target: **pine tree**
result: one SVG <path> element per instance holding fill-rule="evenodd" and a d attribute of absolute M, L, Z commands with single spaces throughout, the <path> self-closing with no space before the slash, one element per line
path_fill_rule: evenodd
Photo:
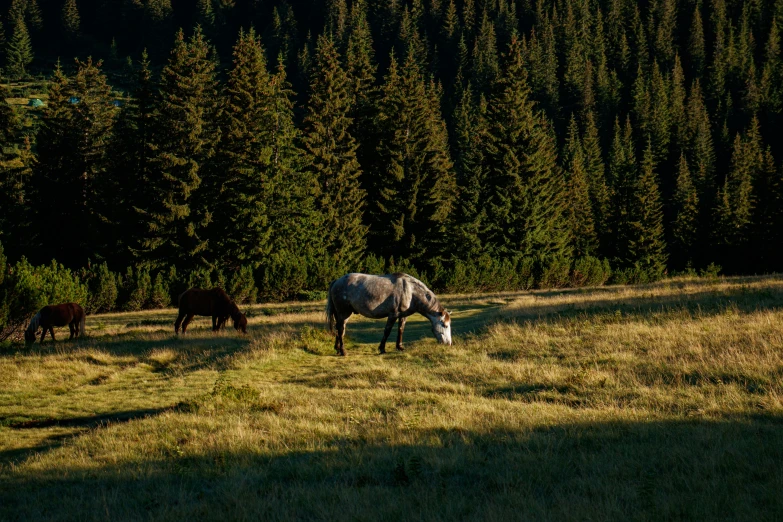
<path fill-rule="evenodd" d="M 644 153 L 639 175 L 633 190 L 633 203 L 629 213 L 630 229 L 631 234 L 628 246 L 628 257 L 639 270 L 651 279 L 660 278 L 665 272 L 667 260 L 660 195 L 654 167 L 654 156 L 652 146 L 649 142 Z"/>
<path fill-rule="evenodd" d="M 110 167 L 101 187 L 101 193 L 112 195 L 105 201 L 108 231 L 107 237 L 117 241 L 107 252 L 107 260 L 111 266 L 125 266 L 137 239 L 147 233 L 144 213 L 147 203 L 157 195 L 151 188 L 152 173 L 153 139 L 157 101 L 157 87 L 152 79 L 151 66 L 148 55 L 145 49 L 138 65 L 133 67 L 134 80 L 132 97 L 125 99 L 113 130 L 109 145 L 110 155 Z"/>
<path fill-rule="evenodd" d="M 534 107 L 527 84 L 527 74 L 523 65 L 520 42 L 513 37 L 505 58 L 506 62 L 490 102 L 488 113 L 490 139 L 487 146 L 488 196 L 485 203 L 487 210 L 487 224 L 484 241 L 487 251 L 498 257 L 570 255 L 568 225 L 564 215 L 563 197 L 565 190 L 563 176 L 557 164 L 555 144 L 547 121 Z"/>
<path fill-rule="evenodd" d="M 700 9 L 700 4 L 697 3 L 693 14 L 689 40 L 689 53 L 692 75 L 697 78 L 703 75 L 706 59 L 705 40 L 703 24 Z"/>
<path fill-rule="evenodd" d="M 486 163 L 485 148 L 488 137 L 488 131 L 486 115 L 487 105 L 483 96 L 478 103 L 474 102 L 472 89 L 469 83 L 462 91 L 461 97 L 454 111 L 454 141 L 456 182 L 458 190 L 455 206 L 454 216 L 456 241 L 453 256 L 458 259 L 469 259 L 482 253 L 481 233 L 486 219 L 484 200 L 486 193 Z"/>
<path fill-rule="evenodd" d="M 674 219 L 671 226 L 671 234 L 672 238 L 671 245 L 673 266 L 681 269 L 693 264 L 695 260 L 695 251 L 698 247 L 699 231 L 699 215 L 700 209 L 697 191 L 692 181 L 685 154 L 681 154 L 674 198 Z"/>
<path fill-rule="evenodd" d="M 779 245 L 783 239 L 783 173 L 776 163 L 769 146 L 765 151 L 761 170 L 754 184 L 754 198 L 756 202 L 752 219 L 754 231 L 753 244 L 753 251 L 757 259 L 756 264 L 757 269 L 764 271 L 772 271 L 777 270 L 783 260 L 783 255 L 780 251 Z"/>
<path fill-rule="evenodd" d="M 393 55 L 380 95 L 376 125 L 378 160 L 371 165 L 368 188 L 370 239 L 372 250 L 384 256 L 402 257 L 420 263 L 434 260 L 444 254 L 446 231 L 456 190 L 443 121 L 432 88 L 428 89 L 420 71 L 416 57 L 410 51 L 403 67 L 399 68 Z"/>
<path fill-rule="evenodd" d="M 152 194 L 145 213 L 149 231 L 140 246 L 142 255 L 150 262 L 185 268 L 207 265 L 209 261 L 204 256 L 207 246 L 207 238 L 203 236 L 210 219 L 209 209 L 206 205 L 207 197 L 200 201 L 198 191 L 204 178 L 209 176 L 205 166 L 213 153 L 217 140 L 216 120 L 219 112 L 215 74 L 215 63 L 211 56 L 212 50 L 198 27 L 187 42 L 181 29 L 177 34 L 170 58 L 161 75 L 152 163 L 152 175 L 149 183 Z M 206 183 L 207 187 L 212 188 L 219 183 Z"/>
<path fill-rule="evenodd" d="M 612 241 L 607 242 L 611 247 L 609 252 L 613 260 L 612 266 L 626 268 L 633 265 L 634 261 L 630 254 L 629 246 L 634 237 L 631 228 L 631 215 L 636 181 L 638 177 L 635 150 L 630 119 L 626 119 L 625 128 L 621 129 L 618 118 L 616 119 L 608 169 L 610 184 L 612 188 L 612 214 L 609 228 L 612 234 Z"/>
<path fill-rule="evenodd" d="M 255 268 L 273 251 L 270 239 L 269 205 L 273 192 L 274 180 L 270 173 L 273 156 L 271 135 L 274 129 L 272 79 L 268 71 L 263 48 L 253 29 L 246 33 L 241 31 L 233 50 L 233 67 L 228 73 L 225 108 L 221 120 L 222 139 L 214 162 L 216 169 L 222 172 L 222 189 L 216 190 L 213 219 L 210 225 L 210 248 L 212 258 L 232 271 L 245 264 Z"/>
<path fill-rule="evenodd" d="M 63 7 L 61 15 L 61 23 L 66 37 L 71 38 L 77 37 L 80 31 L 80 17 L 77 5 L 75 0 L 66 0 Z"/>
<path fill-rule="evenodd" d="M 610 209 L 611 195 L 606 179 L 606 168 L 603 159 L 598 129 L 592 112 L 588 112 L 584 117 L 585 127 L 582 139 L 582 148 L 584 153 L 590 197 L 595 221 L 595 226 L 600 246 L 600 251 L 604 257 L 608 256 L 608 247 L 611 240 L 611 220 Z"/>
<path fill-rule="evenodd" d="M 265 265 L 279 263 L 289 255 L 302 260 L 318 255 L 324 256 L 323 243 L 320 233 L 323 226 L 315 205 L 318 188 L 317 180 L 307 163 L 309 159 L 300 147 L 301 136 L 294 124 L 293 92 L 286 76 L 283 59 L 282 54 L 278 58 L 277 72 L 271 78 L 271 103 L 265 114 L 264 124 L 260 127 L 266 131 L 264 139 L 271 149 L 267 174 L 272 188 L 267 207 L 269 213 L 270 241 L 275 248 Z"/>
<path fill-rule="evenodd" d="M 356 142 L 350 132 L 352 120 L 349 116 L 353 98 L 348 77 L 339 62 L 340 58 L 333 41 L 325 36 L 320 36 L 316 50 L 316 67 L 311 86 L 311 92 L 305 124 L 304 148 L 310 157 L 308 163 L 318 181 L 320 189 L 318 206 L 323 222 L 322 236 L 327 250 L 341 271 L 356 269 L 364 250 L 367 230 L 363 222 L 364 193 L 359 182 L 361 171 L 356 156 Z"/>
<path fill-rule="evenodd" d="M 76 61 L 76 73 L 70 78 L 65 78 L 58 66 L 50 87 L 49 98 L 38 137 L 38 162 L 33 172 L 37 212 L 36 221 L 38 230 L 48 230 L 47 223 L 64 223 L 81 233 L 39 237 L 40 255 L 49 259 L 54 258 L 70 267 L 81 267 L 88 258 L 97 259 L 104 249 L 103 222 L 104 200 L 111 201 L 112 194 L 102 194 L 100 188 L 107 169 L 107 146 L 117 111 L 110 103 L 112 91 L 100 69 L 101 62 Z"/>
<path fill-rule="evenodd" d="M 20 79 L 27 75 L 27 69 L 33 60 L 33 53 L 30 38 L 23 18 L 16 18 L 13 22 L 14 27 L 11 38 L 7 45 L 6 54 L 6 69 L 9 76 L 13 78 Z"/>
<path fill-rule="evenodd" d="M 598 240 L 595 229 L 593 211 L 590 198 L 589 181 L 585 155 L 583 149 L 575 116 L 571 116 L 564 154 L 564 169 L 567 175 L 567 188 L 566 215 L 571 231 L 573 250 L 575 257 L 581 257 L 596 254 L 598 249 Z"/>

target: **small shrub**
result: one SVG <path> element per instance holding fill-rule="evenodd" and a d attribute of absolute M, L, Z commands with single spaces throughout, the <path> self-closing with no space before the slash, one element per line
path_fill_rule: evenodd
<path fill-rule="evenodd" d="M 114 311 L 118 296 L 117 276 L 109 270 L 105 262 L 98 265 L 93 265 L 84 271 L 84 280 L 88 286 L 89 294 L 87 309 L 87 313 L 92 314 Z"/>
<path fill-rule="evenodd" d="M 194 288 L 209 289 L 213 288 L 215 285 L 212 278 L 212 271 L 207 268 L 199 268 L 191 271 L 188 275 L 186 289 Z"/>
<path fill-rule="evenodd" d="M 23 257 L 18 263 L 10 267 L 4 263 L 3 280 L 0 290 L 2 301 L 0 308 L 0 341 L 16 336 L 34 313 L 45 305 L 67 302 L 76 302 L 83 306 L 87 305 L 89 292 L 86 285 L 82 283 L 76 275 L 62 265 L 53 260 L 51 264 L 34 267 Z"/>
<path fill-rule="evenodd" d="M 169 289 L 162 272 L 159 272 L 156 276 L 154 281 L 151 286 L 149 296 L 147 301 L 145 304 L 145 308 L 150 309 L 157 309 L 166 307 L 170 301 Z"/>
<path fill-rule="evenodd" d="M 248 266 L 242 266 L 239 270 L 234 272 L 230 281 L 228 292 L 235 302 L 242 304 L 249 303 L 251 304 L 256 302 L 258 291 L 255 284 L 252 269 Z"/>
<path fill-rule="evenodd" d="M 717 279 L 722 269 L 721 266 L 714 263 L 710 263 L 709 265 L 700 271 L 700 276 L 705 278 L 712 279 Z"/>
<path fill-rule="evenodd" d="M 142 266 L 135 269 L 132 267 L 128 267 L 126 274 L 122 283 L 121 300 L 121 308 L 126 311 L 138 311 L 143 309 L 147 303 L 150 297 L 152 284 L 148 266 Z"/>
<path fill-rule="evenodd" d="M 299 256 L 282 252 L 275 255 L 265 264 L 260 267 L 257 280 L 259 284 L 259 293 L 265 300 L 280 301 L 296 295 L 306 288 L 307 276 L 307 269 L 306 262 Z"/>
<path fill-rule="evenodd" d="M 590 256 L 585 256 L 574 261 L 573 268 L 571 272 L 570 284 L 574 287 L 591 286 L 599 286 L 604 284 L 611 277 L 611 269 L 608 260 L 604 259 L 603 260 Z"/>
<path fill-rule="evenodd" d="M 538 287 L 543 289 L 554 288 L 560 288 L 567 287 L 570 281 L 571 261 L 567 258 L 563 256 L 553 256 L 542 259 L 539 263 L 538 272 Z"/>
<path fill-rule="evenodd" d="M 363 265 L 361 269 L 364 273 L 373 274 L 383 274 L 387 273 L 386 268 L 386 263 L 384 259 L 376 256 L 372 254 L 368 254 L 364 259 Z"/>

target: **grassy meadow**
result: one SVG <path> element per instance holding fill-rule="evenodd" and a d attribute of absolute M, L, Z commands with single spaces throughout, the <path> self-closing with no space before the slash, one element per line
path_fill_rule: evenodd
<path fill-rule="evenodd" d="M 209 331 L 209 318 L 196 319 L 186 337 L 173 336 L 174 310 L 89 316 L 85 340 L 67 341 L 67 328 L 57 330 L 57 343 L 5 346 L 0 352 L 0 520 L 783 520 L 783 276 L 748 278 L 674 279 L 651 285 L 441 297 L 453 314 L 454 346 L 438 346 L 421 316 L 407 323 L 405 352 L 391 352 L 376 355 L 384 323 L 353 317 L 347 327 L 346 358 L 336 357 L 324 327 L 323 302 L 250 306 L 248 335 Z"/>

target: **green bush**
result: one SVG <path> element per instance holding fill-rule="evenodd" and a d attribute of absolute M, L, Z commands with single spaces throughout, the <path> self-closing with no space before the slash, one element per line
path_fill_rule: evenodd
<path fill-rule="evenodd" d="M 162 272 L 158 272 L 151 286 L 149 296 L 147 301 L 144 308 L 153 309 L 165 308 L 170 302 L 169 286 Z"/>
<path fill-rule="evenodd" d="M 188 275 L 187 282 L 187 289 L 193 288 L 210 289 L 216 286 L 216 281 L 213 280 L 213 274 L 211 269 L 207 268 L 200 268 L 191 271 Z"/>
<path fill-rule="evenodd" d="M 571 263 L 570 259 L 563 256 L 550 256 L 540 260 L 538 264 L 538 275 L 537 279 L 538 287 L 543 289 L 554 288 L 563 288 L 569 286 L 570 281 Z"/>
<path fill-rule="evenodd" d="M 228 292 L 236 303 L 244 304 L 245 303 L 256 303 L 258 290 L 257 290 L 253 276 L 253 270 L 248 266 L 243 266 L 231 276 Z"/>
<path fill-rule="evenodd" d="M 388 273 L 386 269 L 386 263 L 384 259 L 376 256 L 373 254 L 369 254 L 364 258 L 363 265 L 360 270 L 365 273 L 370 274 L 374 274 L 379 275 Z"/>
<path fill-rule="evenodd" d="M 87 288 L 74 273 L 54 261 L 49 265 L 35 267 L 23 258 L 12 267 L 5 266 L 2 285 L 0 285 L 0 295 L 3 300 L 0 309 L 0 341 L 17 335 L 35 313 L 45 305 L 75 302 L 86 308 L 89 293 Z"/>
<path fill-rule="evenodd" d="M 611 269 L 607 259 L 601 260 L 591 256 L 585 256 L 574 261 L 573 268 L 571 272 L 570 284 L 572 287 L 593 286 L 599 286 L 604 284 L 611 276 Z"/>
<path fill-rule="evenodd" d="M 121 309 L 128 311 L 138 311 L 144 309 L 150 297 L 152 284 L 148 266 L 143 266 L 135 268 L 128 267 L 126 274 L 122 282 L 120 295 Z"/>
<path fill-rule="evenodd" d="M 86 310 L 88 314 L 102 313 L 113 311 L 117 302 L 118 294 L 117 276 L 109 270 L 105 262 L 98 265 L 94 265 L 84 270 L 83 275 L 83 280 L 87 284 L 89 292 L 89 296 Z"/>
<path fill-rule="evenodd" d="M 261 265 L 258 272 L 259 294 L 264 300 L 275 301 L 280 301 L 294 296 L 306 289 L 307 277 L 307 263 L 301 256 L 281 252 L 273 255 L 269 261 Z"/>

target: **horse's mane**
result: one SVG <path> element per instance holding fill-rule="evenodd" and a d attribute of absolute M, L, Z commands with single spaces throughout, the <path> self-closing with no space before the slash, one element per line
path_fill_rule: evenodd
<path fill-rule="evenodd" d="M 414 277 L 407 274 L 397 273 L 392 275 L 396 278 L 404 276 L 407 277 L 408 281 L 415 286 L 426 296 L 430 296 L 430 299 L 425 299 L 424 303 L 427 307 L 427 311 L 439 313 L 443 312 L 445 309 L 440 303 L 438 299 L 432 291 L 421 281 Z"/>
<path fill-rule="evenodd" d="M 33 333 L 37 332 L 38 328 L 40 324 L 41 314 L 39 311 L 32 319 L 27 329 L 28 331 L 32 331 Z"/>

